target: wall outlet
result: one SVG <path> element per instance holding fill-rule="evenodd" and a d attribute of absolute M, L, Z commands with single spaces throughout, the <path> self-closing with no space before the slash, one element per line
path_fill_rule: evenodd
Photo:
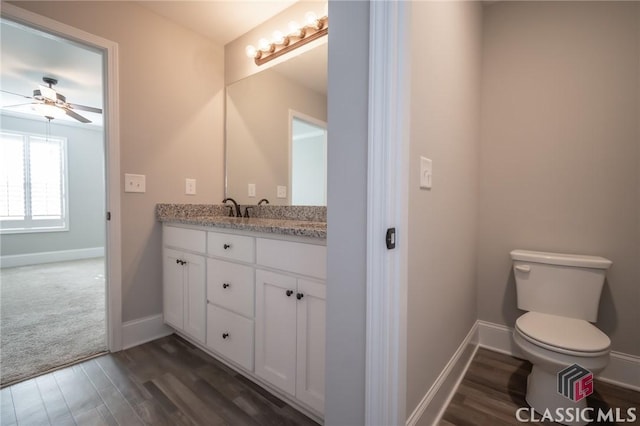
<path fill-rule="evenodd" d="M 127 192 L 144 193 L 146 190 L 146 176 L 137 174 L 125 174 L 125 186 L 124 191 Z"/>
<path fill-rule="evenodd" d="M 185 183 L 185 194 L 188 195 L 196 195 L 196 179 L 186 178 Z"/>
<path fill-rule="evenodd" d="M 256 185 L 251 183 L 249 183 L 248 186 L 248 197 L 256 197 Z"/>
<path fill-rule="evenodd" d="M 286 198 L 287 196 L 287 187 L 278 185 L 277 188 L 277 198 Z"/>

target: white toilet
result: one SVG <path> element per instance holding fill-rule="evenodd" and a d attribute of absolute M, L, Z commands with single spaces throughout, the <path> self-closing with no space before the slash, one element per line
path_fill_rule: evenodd
<path fill-rule="evenodd" d="M 576 402 L 559 392 L 558 373 L 575 363 L 595 376 L 605 368 L 609 360 L 610 338 L 591 323 L 597 320 L 599 302 L 607 269 L 612 265 L 611 261 L 601 257 L 514 250 L 511 254 L 516 282 L 518 308 L 528 311 L 517 319 L 513 335 L 515 343 L 533 365 L 527 384 L 526 401 L 538 414 L 544 414 L 545 410 L 555 413 L 558 408 L 562 412 L 574 412 L 587 407 L 586 397 Z M 583 425 L 588 422 L 580 420 L 561 422 L 568 425 Z"/>

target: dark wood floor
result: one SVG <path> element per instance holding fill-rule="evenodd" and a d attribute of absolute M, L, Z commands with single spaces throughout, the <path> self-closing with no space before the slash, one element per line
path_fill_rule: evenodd
<path fill-rule="evenodd" d="M 1 426 L 24 425 L 28 426 L 47 425 L 216 425 L 318 425 L 315 422 L 179 337 L 174 335 L 118 353 L 110 354 L 1 389 L 0 422 Z"/>
<path fill-rule="evenodd" d="M 528 407 L 525 401 L 526 383 L 527 377 L 531 370 L 531 364 L 527 361 L 480 348 L 477 353 L 451 402 L 447 408 L 439 426 L 476 426 L 481 425 L 494 426 L 519 424 L 515 416 L 516 410 L 521 407 Z M 622 408 L 624 414 L 627 408 L 634 407 L 640 412 L 640 393 L 595 380 L 594 392 L 588 399 L 588 406 L 596 408 Z M 531 423 L 548 426 L 556 423 Z M 591 423 L 597 425 L 616 423 Z M 635 424 L 640 424 L 640 418 Z"/>

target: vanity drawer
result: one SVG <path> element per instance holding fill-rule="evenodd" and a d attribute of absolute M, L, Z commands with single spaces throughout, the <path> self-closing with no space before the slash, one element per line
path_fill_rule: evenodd
<path fill-rule="evenodd" d="M 255 239 L 251 237 L 239 235 L 219 233 L 211 232 L 207 233 L 208 254 L 221 257 L 245 262 L 252 263 L 254 259 L 255 243 Z"/>
<path fill-rule="evenodd" d="M 207 334 L 206 345 L 210 348 L 245 368 L 252 371 L 253 369 L 253 321 L 208 303 L 207 308 Z"/>
<path fill-rule="evenodd" d="M 207 296 L 209 302 L 225 308 L 250 318 L 253 318 L 254 306 L 254 270 L 252 267 L 213 259 L 207 259 Z"/>
<path fill-rule="evenodd" d="M 281 270 L 323 279 L 326 279 L 326 246 L 292 242 L 286 241 L 257 238 L 256 243 L 256 263 L 260 265 L 266 266 Z"/>
<path fill-rule="evenodd" d="M 163 245 L 205 254 L 206 232 L 197 230 L 168 226 L 164 226 L 162 235 L 163 241 Z"/>

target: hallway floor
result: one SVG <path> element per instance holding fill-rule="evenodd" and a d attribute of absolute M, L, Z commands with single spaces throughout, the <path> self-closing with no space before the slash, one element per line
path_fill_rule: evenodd
<path fill-rule="evenodd" d="M 173 335 L 114 354 L 109 354 L 51 373 L 1 389 L 0 426 L 31 425 L 90 425 L 94 426 L 113 425 L 212 425 L 316 425 L 312 420 L 179 337 Z"/>
<path fill-rule="evenodd" d="M 481 348 L 479 348 L 465 376 L 439 424 L 441 426 L 476 426 L 481 425 L 494 426 L 519 424 L 515 416 L 516 410 L 521 407 L 528 407 L 525 401 L 525 397 L 527 377 L 531 369 L 531 364 L 527 361 Z M 588 406 L 596 408 L 621 408 L 624 414 L 629 407 L 636 407 L 638 418 L 636 424 L 640 423 L 640 393 L 596 380 L 594 393 L 588 397 Z M 557 423 L 541 422 L 530 424 L 553 425 Z M 614 424 L 616 423 L 591 423 L 595 425 Z"/>

